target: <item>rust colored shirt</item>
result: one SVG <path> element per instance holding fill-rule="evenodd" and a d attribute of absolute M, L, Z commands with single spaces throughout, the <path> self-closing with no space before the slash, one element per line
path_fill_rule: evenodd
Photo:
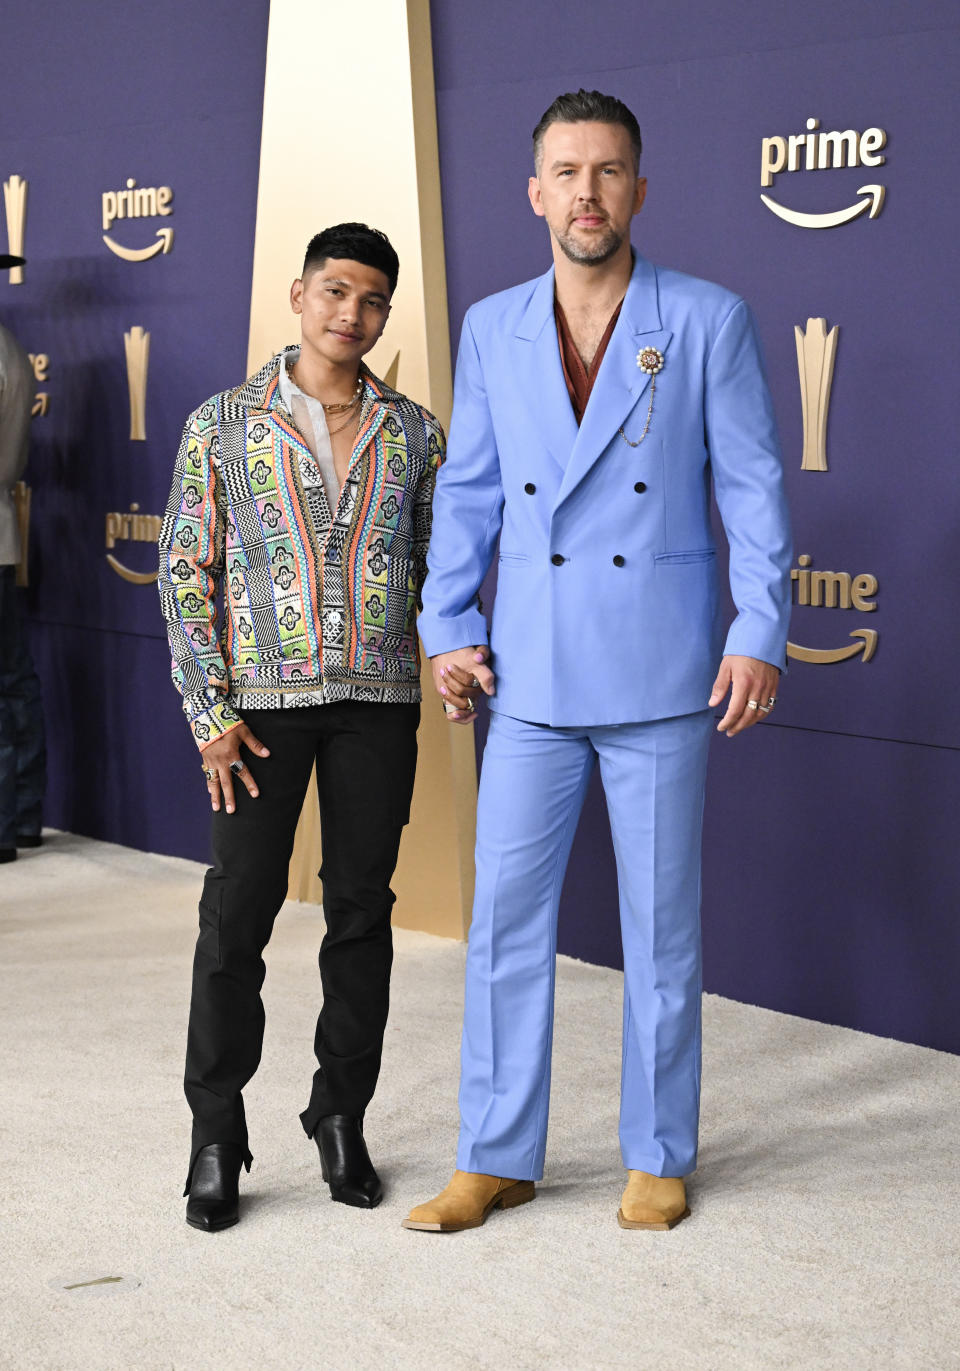
<path fill-rule="evenodd" d="M 555 299 L 555 315 L 561 362 L 568 391 L 578 426 L 581 422 L 597 375 L 610 339 L 620 314 L 623 301 L 616 307 L 607 325 L 588 370 L 584 366 L 575 344 L 564 313 L 559 301 Z"/>

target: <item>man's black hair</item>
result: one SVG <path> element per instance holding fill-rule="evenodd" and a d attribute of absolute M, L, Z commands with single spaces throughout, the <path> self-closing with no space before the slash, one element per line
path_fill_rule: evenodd
<path fill-rule="evenodd" d="M 569 92 L 557 97 L 544 113 L 533 132 L 534 164 L 538 176 L 541 170 L 543 137 L 547 128 L 557 122 L 567 123 L 590 122 L 618 124 L 625 128 L 629 135 L 634 156 L 635 170 L 638 166 L 642 150 L 641 135 L 637 119 L 629 108 L 617 98 L 594 90 L 589 92 L 582 88 L 575 93 Z"/>
<path fill-rule="evenodd" d="M 387 278 L 391 296 L 396 288 L 399 269 L 399 259 L 386 234 L 363 223 L 347 222 L 326 228 L 312 238 L 306 249 L 302 273 L 304 277 L 308 270 L 319 268 L 330 258 L 352 260 L 381 271 Z"/>

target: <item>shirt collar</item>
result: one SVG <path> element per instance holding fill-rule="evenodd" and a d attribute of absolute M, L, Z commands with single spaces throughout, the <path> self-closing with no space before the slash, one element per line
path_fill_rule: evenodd
<path fill-rule="evenodd" d="M 287 380 L 286 371 L 287 362 L 294 363 L 300 352 L 299 344 L 291 344 L 274 356 L 255 374 L 229 394 L 229 399 L 234 403 L 256 409 L 268 411 L 279 403 L 288 408 L 288 399 L 284 398 Z M 365 364 L 361 363 L 361 370 L 367 399 L 387 408 L 402 397 L 369 371 Z"/>

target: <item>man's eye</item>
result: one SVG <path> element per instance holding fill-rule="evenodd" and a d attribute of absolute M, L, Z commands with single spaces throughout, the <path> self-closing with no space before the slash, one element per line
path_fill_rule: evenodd
<path fill-rule="evenodd" d="M 339 296 L 343 292 L 338 288 L 328 288 L 328 293 Z"/>

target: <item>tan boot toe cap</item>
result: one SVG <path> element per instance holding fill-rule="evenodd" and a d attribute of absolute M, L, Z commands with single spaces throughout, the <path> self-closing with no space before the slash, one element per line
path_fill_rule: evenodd
<path fill-rule="evenodd" d="M 456 1171 L 449 1185 L 433 1199 L 414 1208 L 402 1224 L 405 1228 L 426 1231 L 450 1232 L 480 1226 L 494 1206 L 511 1207 L 534 1197 L 533 1182 L 519 1182 L 485 1174 Z"/>
<path fill-rule="evenodd" d="M 621 1227 L 664 1231 L 671 1228 L 689 1215 L 686 1199 L 685 1185 L 682 1178 L 657 1177 L 645 1172 L 632 1170 L 628 1172 L 629 1180 L 622 1197 L 618 1218 Z"/>

